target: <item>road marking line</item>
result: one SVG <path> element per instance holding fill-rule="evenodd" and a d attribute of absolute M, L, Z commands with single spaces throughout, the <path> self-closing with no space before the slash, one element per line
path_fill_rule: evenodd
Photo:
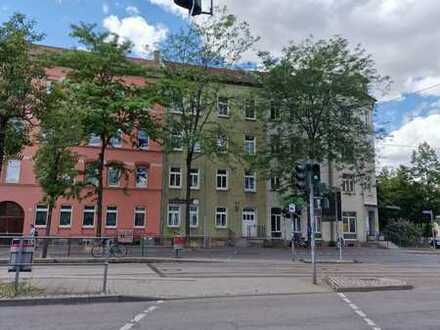
<path fill-rule="evenodd" d="M 370 319 L 365 317 L 364 318 L 365 322 L 370 326 L 374 327 L 375 326 L 377 325 Z M 377 329 L 376 327 L 375 329 Z"/>
<path fill-rule="evenodd" d="M 129 330 L 131 329 L 144 318 L 148 315 L 147 314 L 151 313 L 157 309 L 159 309 L 159 307 L 157 306 L 151 306 L 144 311 L 134 316 L 133 319 L 121 327 L 119 330 Z M 155 303 L 159 304 L 163 303 L 163 301 L 158 301 Z"/>
<path fill-rule="evenodd" d="M 128 323 L 126 324 L 122 327 L 121 326 L 120 330 L 129 330 L 135 325 L 131 323 Z"/>
<path fill-rule="evenodd" d="M 356 314 L 360 316 L 363 320 L 365 322 L 369 325 L 368 326 L 372 327 L 372 330 L 381 330 L 381 328 L 375 326 L 377 325 L 370 319 L 367 316 L 364 312 L 360 310 L 358 306 L 352 303 L 351 302 L 346 296 L 340 293 L 338 293 L 338 295 L 341 299 L 342 300 L 348 304 L 350 308 L 352 308 Z"/>
<path fill-rule="evenodd" d="M 359 310 L 354 311 L 360 316 L 363 318 L 366 318 L 366 314 L 363 312 Z"/>
<path fill-rule="evenodd" d="M 342 293 L 338 293 L 336 294 L 342 298 L 345 298 L 346 296 Z"/>
<path fill-rule="evenodd" d="M 137 323 L 143 319 L 146 315 L 145 313 L 141 313 L 137 315 L 133 318 L 132 323 Z"/>
<path fill-rule="evenodd" d="M 351 304 L 351 301 L 349 299 L 345 298 L 342 300 L 344 301 L 348 304 Z"/>
<path fill-rule="evenodd" d="M 164 301 L 163 300 L 159 300 L 155 303 L 160 304 L 164 303 Z"/>
<path fill-rule="evenodd" d="M 354 305 L 356 304 L 350 303 L 349 306 L 354 310 L 358 310 L 359 309 L 358 306 Z"/>
<path fill-rule="evenodd" d="M 150 313 L 159 308 L 160 307 L 154 306 L 149 307 L 146 311 L 145 309 L 144 313 Z"/>

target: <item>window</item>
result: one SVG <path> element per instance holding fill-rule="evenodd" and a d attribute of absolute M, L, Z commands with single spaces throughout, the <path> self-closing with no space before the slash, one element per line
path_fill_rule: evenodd
<path fill-rule="evenodd" d="M 219 97 L 218 100 L 217 104 L 217 108 L 218 116 L 221 117 L 228 117 L 229 115 L 229 99 L 225 97 Z"/>
<path fill-rule="evenodd" d="M 255 99 L 251 99 L 246 101 L 245 110 L 245 119 L 250 120 L 255 120 L 256 118 L 256 108 Z"/>
<path fill-rule="evenodd" d="M 20 160 L 9 160 L 7 164 L 6 174 L 5 181 L 7 183 L 18 183 L 20 178 L 20 170 L 21 164 Z"/>
<path fill-rule="evenodd" d="M 343 174 L 342 185 L 342 191 L 347 192 L 354 192 L 354 176 L 352 175 L 347 174 Z"/>
<path fill-rule="evenodd" d="M 46 205 L 37 205 L 35 217 L 35 226 L 38 226 L 42 227 L 46 226 L 47 222 L 48 210 L 48 206 Z"/>
<path fill-rule="evenodd" d="M 116 228 L 117 224 L 117 207 L 110 206 L 112 207 L 107 207 L 106 216 L 106 227 L 112 228 Z"/>
<path fill-rule="evenodd" d="M 343 212 L 343 233 L 354 234 L 356 233 L 356 224 L 357 220 L 356 216 L 356 212 Z"/>
<path fill-rule="evenodd" d="M 245 208 L 243 209 L 242 220 L 246 222 L 255 223 L 256 219 L 256 212 L 255 208 Z"/>
<path fill-rule="evenodd" d="M 228 188 L 228 171 L 224 169 L 219 169 L 217 170 L 216 179 L 216 189 L 219 190 L 227 190 Z"/>
<path fill-rule="evenodd" d="M 134 226 L 137 227 L 145 227 L 145 225 L 146 209 L 143 207 L 137 207 L 135 208 L 134 219 Z"/>
<path fill-rule="evenodd" d="M 144 188 L 148 186 L 148 170 L 146 166 L 138 166 L 136 169 L 136 187 L 140 188 Z"/>
<path fill-rule="evenodd" d="M 279 154 L 281 149 L 281 145 L 280 136 L 277 135 L 271 136 L 270 142 L 271 140 L 271 153 L 274 154 Z"/>
<path fill-rule="evenodd" d="M 227 209 L 223 207 L 217 207 L 216 210 L 216 227 L 223 228 L 227 227 Z"/>
<path fill-rule="evenodd" d="M 82 226 L 85 227 L 94 227 L 94 221 L 95 211 L 95 207 L 93 206 L 85 206 L 83 212 L 83 222 Z"/>
<path fill-rule="evenodd" d="M 181 168 L 177 167 L 172 167 L 170 168 L 169 179 L 169 187 L 172 188 L 181 188 Z"/>
<path fill-rule="evenodd" d="M 272 208 L 271 211 L 271 227 L 272 237 L 281 237 L 281 209 L 277 208 Z"/>
<path fill-rule="evenodd" d="M 89 145 L 92 146 L 99 146 L 101 144 L 101 140 L 100 136 L 97 135 L 92 133 L 89 137 Z"/>
<path fill-rule="evenodd" d="M 180 226 L 180 207 L 179 205 L 175 205 L 171 204 L 173 205 L 169 205 L 168 210 L 168 227 L 176 227 Z"/>
<path fill-rule="evenodd" d="M 143 149 L 147 149 L 149 145 L 149 137 L 145 131 L 143 130 L 139 130 L 138 133 L 138 148 Z"/>
<path fill-rule="evenodd" d="M 271 185 L 271 189 L 272 191 L 276 191 L 276 190 L 280 189 L 280 178 L 278 176 L 274 175 L 272 175 L 270 179 Z"/>
<path fill-rule="evenodd" d="M 107 176 L 108 186 L 113 187 L 119 187 L 120 176 L 121 170 L 119 167 L 109 167 Z"/>
<path fill-rule="evenodd" d="M 244 148 L 245 150 L 245 154 L 250 155 L 254 155 L 255 153 L 255 138 L 254 136 L 250 136 L 246 135 L 245 138 L 245 144 Z"/>
<path fill-rule="evenodd" d="M 71 227 L 72 215 L 72 206 L 68 205 L 62 205 L 60 211 L 60 224 L 59 222 L 60 227 Z"/>
<path fill-rule="evenodd" d="M 118 148 L 122 147 L 122 131 L 120 130 L 118 130 L 116 134 L 111 138 L 110 143 L 113 148 Z"/>
<path fill-rule="evenodd" d="M 85 180 L 86 184 L 97 186 L 98 186 L 98 182 L 99 170 L 96 163 L 88 163 L 87 165 L 86 163 L 85 174 Z"/>
<path fill-rule="evenodd" d="M 245 173 L 244 182 L 244 186 L 245 192 L 255 192 L 256 190 L 256 176 L 255 172 L 247 171 Z"/>
<path fill-rule="evenodd" d="M 221 135 L 217 137 L 217 151 L 220 152 L 226 152 L 228 144 L 227 137 L 223 135 Z"/>
<path fill-rule="evenodd" d="M 198 227 L 198 219 L 199 207 L 196 205 L 191 205 L 190 208 L 190 226 L 194 228 L 197 227 Z"/>
<path fill-rule="evenodd" d="M 199 175 L 199 169 L 191 169 L 190 172 L 190 185 L 191 189 L 198 189 L 200 188 Z"/>
<path fill-rule="evenodd" d="M 270 118 L 273 122 L 274 121 L 280 120 L 280 110 L 279 106 L 276 102 L 272 101 L 270 103 Z"/>
<path fill-rule="evenodd" d="M 182 151 L 183 149 L 183 134 L 181 133 L 173 133 L 171 139 L 172 137 L 172 142 L 171 140 L 173 150 L 176 151 Z"/>

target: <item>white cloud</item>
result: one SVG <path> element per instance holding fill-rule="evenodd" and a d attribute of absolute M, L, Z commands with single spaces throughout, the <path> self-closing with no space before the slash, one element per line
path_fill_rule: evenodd
<path fill-rule="evenodd" d="M 143 17 L 137 16 L 127 17 L 120 19 L 116 16 L 112 15 L 105 18 L 102 25 L 111 32 L 120 36 L 122 40 L 130 40 L 134 45 L 134 51 L 136 55 L 145 57 L 149 55 L 152 50 L 156 49 L 158 44 L 166 38 L 168 31 L 165 27 L 150 25 Z"/>
<path fill-rule="evenodd" d="M 277 53 L 291 40 L 299 41 L 311 34 L 323 38 L 336 34 L 347 37 L 353 44 L 361 43 L 374 57 L 381 73 L 390 75 L 394 83 L 389 95 L 395 97 L 404 92 L 412 92 L 440 80 L 440 25 L 437 20 L 440 15 L 440 6 L 438 0 L 296 0 L 256 0 L 252 1 L 216 0 L 217 5 L 227 5 L 233 13 L 250 23 L 255 33 L 262 37 L 259 48 Z M 424 92 L 426 94 L 440 94 L 440 88 Z M 172 0 L 154 0 L 172 5 Z"/>
<path fill-rule="evenodd" d="M 412 151 L 417 148 L 418 145 L 424 142 L 428 142 L 432 147 L 438 151 L 440 151 L 440 134 L 438 134 L 440 126 L 440 114 L 434 114 L 426 117 L 418 117 L 407 123 L 397 130 L 392 132 L 388 137 L 378 143 L 377 148 L 378 158 L 377 160 L 379 169 L 380 168 L 385 166 L 396 167 L 402 164 L 407 166 L 410 162 Z"/>
<path fill-rule="evenodd" d="M 146 0 L 149 2 L 154 5 L 158 6 L 164 10 L 175 15 L 185 18 L 188 16 L 188 11 L 176 5 L 173 0 Z"/>
<path fill-rule="evenodd" d="M 102 10 L 104 14 L 108 14 L 109 10 L 109 6 L 105 3 L 103 3 L 102 8 Z"/>
<path fill-rule="evenodd" d="M 137 7 L 133 6 L 129 6 L 126 8 L 126 12 L 130 15 L 134 16 L 139 15 L 139 11 Z"/>

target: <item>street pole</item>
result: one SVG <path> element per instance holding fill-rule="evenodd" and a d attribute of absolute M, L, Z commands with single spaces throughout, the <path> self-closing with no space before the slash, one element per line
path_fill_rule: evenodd
<path fill-rule="evenodd" d="M 317 284 L 317 269 L 315 251 L 315 230 L 316 224 L 315 226 L 314 205 L 314 192 L 312 179 L 311 175 L 311 171 L 308 171 L 308 176 L 307 174 L 309 189 L 309 211 L 310 215 L 311 237 L 311 259 L 313 270 L 312 280 L 313 284 Z"/>
<path fill-rule="evenodd" d="M 295 234 L 293 229 L 292 231 L 291 248 L 292 257 L 292 261 L 295 262 L 296 260 L 295 240 Z M 290 212 L 290 218 L 293 224 L 294 220 L 294 213 Z M 285 228 L 287 227 L 286 222 L 285 220 Z M 292 230 L 293 228 L 295 226 L 292 226 Z"/>

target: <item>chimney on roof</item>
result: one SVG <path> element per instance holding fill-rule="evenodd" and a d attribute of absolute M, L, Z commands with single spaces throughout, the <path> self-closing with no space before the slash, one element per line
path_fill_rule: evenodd
<path fill-rule="evenodd" d="M 153 59 L 154 63 L 160 65 L 161 63 L 161 57 L 160 50 L 155 50 L 153 53 Z"/>

